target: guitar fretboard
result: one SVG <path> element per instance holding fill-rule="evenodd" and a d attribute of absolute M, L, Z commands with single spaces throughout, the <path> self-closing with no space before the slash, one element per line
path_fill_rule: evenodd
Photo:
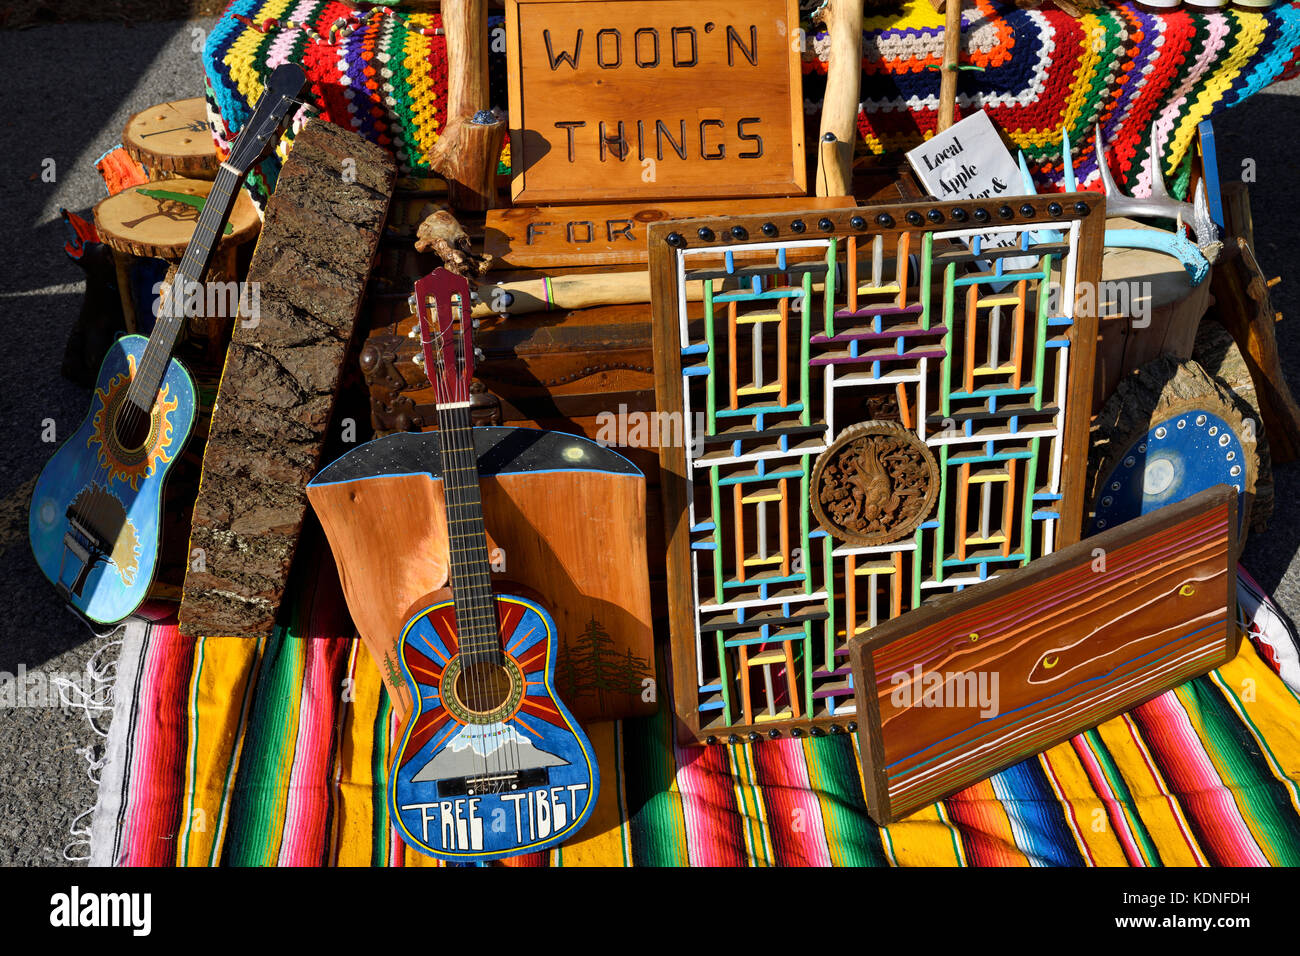
<path fill-rule="evenodd" d="M 501 662 L 503 657 L 492 590 L 487 540 L 483 518 L 470 407 L 467 402 L 438 405 L 441 448 L 441 460 L 450 553 L 450 573 L 457 618 L 460 652 L 471 662 Z"/>
<path fill-rule="evenodd" d="M 222 166 L 196 223 L 193 235 L 179 264 L 171 289 L 164 291 L 152 333 L 128 392 L 128 399 L 141 410 L 152 408 L 168 364 L 184 325 L 187 293 L 204 280 L 218 246 L 221 231 L 236 201 L 242 176 L 238 175 L 228 166 Z M 200 301 L 206 302 L 206 295 L 199 295 Z"/>

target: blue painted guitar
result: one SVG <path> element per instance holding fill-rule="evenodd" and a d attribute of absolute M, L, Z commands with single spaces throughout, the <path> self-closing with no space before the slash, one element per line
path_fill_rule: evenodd
<path fill-rule="evenodd" d="M 113 343 L 100 369 L 90 411 L 75 433 L 59 448 L 37 478 L 29 516 L 29 538 L 37 564 L 69 604 L 92 622 L 111 625 L 132 613 L 144 599 L 154 577 L 159 549 L 163 484 L 192 430 L 196 408 L 196 390 L 191 375 L 172 354 L 185 319 L 186 294 L 167 295 L 149 338 L 130 334 Z M 302 68 L 288 63 L 272 72 L 252 117 L 234 143 L 230 159 L 221 166 L 171 288 L 191 290 L 204 278 L 246 172 L 269 150 L 306 80 Z"/>
<path fill-rule="evenodd" d="M 389 809 L 403 839 L 417 850 L 448 861 L 475 862 L 546 849 L 569 837 L 585 823 L 596 803 L 600 776 L 590 743 L 554 690 L 557 633 L 548 611 L 528 596 L 493 593 L 469 403 L 473 356 L 469 319 L 470 293 L 467 281 L 442 269 L 415 282 L 416 302 L 427 373 L 436 391 L 449 540 L 451 590 L 411 617 L 400 638 L 400 671 L 414 702 L 389 774 Z M 436 312 L 436 329 L 431 331 L 429 307 Z"/>

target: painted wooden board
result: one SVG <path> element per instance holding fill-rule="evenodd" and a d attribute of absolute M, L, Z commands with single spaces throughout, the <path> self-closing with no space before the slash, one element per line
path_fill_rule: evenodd
<path fill-rule="evenodd" d="M 798 7 L 794 0 L 509 0 L 506 17 L 511 149 L 515 172 L 511 192 L 516 203 L 720 196 L 789 196 L 806 192 Z"/>
<path fill-rule="evenodd" d="M 202 179 L 214 179 L 219 166 L 219 159 L 208 119 L 206 101 L 202 96 L 160 103 L 132 115 L 125 125 L 122 141 L 127 153 L 147 168 L 153 180 L 170 176 L 191 176 Z"/>
<path fill-rule="evenodd" d="M 299 132 L 267 206 L 265 222 L 246 280 L 259 285 L 258 315 L 241 317 L 235 326 L 213 412 L 190 539 L 191 556 L 179 613 L 179 629 L 186 635 L 250 637 L 270 632 L 275 623 L 307 511 L 306 484 L 319 468 L 357 328 L 357 320 L 397 174 L 392 155 L 352 132 L 322 120 L 312 120 Z M 355 175 L 342 175 L 346 165 Z"/>
<path fill-rule="evenodd" d="M 652 223 L 668 220 L 704 216 L 718 211 L 718 201 L 666 203 L 631 203 L 581 206 L 515 207 L 488 211 L 484 231 L 484 254 L 494 257 L 493 267 L 544 268 L 567 266 L 619 264 L 644 264 L 648 261 L 647 230 Z M 855 207 L 854 197 L 799 197 L 784 199 L 732 199 L 725 204 L 728 212 L 737 214 Z"/>
<path fill-rule="evenodd" d="M 1241 637 L 1235 621 L 1236 569 L 1235 564 L 1236 492 L 1221 484 L 1180 502 L 1085 540 L 992 581 L 949 595 L 850 642 L 850 659 L 857 685 L 859 732 L 869 814 L 879 823 L 892 823 L 1233 659 Z"/>
<path fill-rule="evenodd" d="M 1078 539 L 1081 525 L 1096 326 L 1095 303 L 1104 228 L 1104 197 L 1088 194 L 1068 206 L 1049 196 L 994 202 L 890 204 L 817 214 L 781 213 L 657 223 L 649 231 L 656 387 L 660 424 L 685 438 L 660 442 L 675 705 L 681 738 L 708 744 L 850 730 L 857 717 L 847 638 L 911 613 L 933 595 L 954 591 L 1017 568 Z M 842 460 L 832 443 L 866 420 L 903 426 L 865 448 Z M 706 284 L 701 321 L 682 295 L 682 282 L 731 279 L 732 289 L 715 295 Z M 840 530 L 875 538 L 861 545 L 821 523 L 812 506 L 813 496 L 847 521 Z M 1014 240 L 1014 247 L 974 249 L 990 231 Z M 922 466 L 931 456 L 937 468 L 938 497 L 930 498 L 934 472 Z M 888 511 L 887 538 L 870 525 Z M 856 498 L 864 502 L 856 515 L 841 510 Z"/>
<path fill-rule="evenodd" d="M 612 719 L 652 714 L 657 710 L 645 525 L 645 480 L 639 470 L 619 454 L 583 437 L 518 428 L 478 428 L 475 432 L 485 526 L 492 545 L 494 589 L 522 585 L 543 602 L 558 627 L 556 690 L 579 719 Z M 409 692 L 399 674 L 401 631 L 416 607 L 447 582 L 448 550 L 443 483 L 439 476 L 439 433 L 392 434 L 363 445 L 324 468 L 306 490 L 333 549 L 353 621 L 378 665 L 396 707 L 403 715 L 410 710 Z"/>

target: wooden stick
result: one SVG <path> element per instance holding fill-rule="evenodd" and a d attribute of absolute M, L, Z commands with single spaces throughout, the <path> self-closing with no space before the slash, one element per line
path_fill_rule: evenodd
<path fill-rule="evenodd" d="M 497 168 L 506 130 L 506 121 L 504 116 L 484 110 L 459 127 L 458 175 L 448 181 L 448 197 L 452 206 L 462 210 L 483 212 L 497 205 Z"/>
<path fill-rule="evenodd" d="M 429 154 L 430 165 L 448 181 L 449 196 L 454 196 L 457 188 L 465 190 L 464 195 L 472 201 L 482 194 L 485 174 L 482 168 L 487 143 L 483 139 L 495 134 L 484 131 L 466 133 L 465 129 L 479 111 L 489 108 L 488 61 L 487 0 L 444 0 L 441 7 L 447 46 L 448 74 L 447 124 Z M 494 175 L 498 157 L 494 155 L 489 161 Z"/>
<path fill-rule="evenodd" d="M 955 120 L 955 114 L 958 73 L 958 62 L 962 25 L 960 0 L 947 0 L 944 9 L 945 15 L 943 61 L 941 76 L 937 131 L 942 132 L 951 126 Z"/>
<path fill-rule="evenodd" d="M 854 148 L 856 144 L 861 75 L 863 0 L 828 0 L 822 18 L 829 33 L 831 46 L 820 130 L 816 196 L 852 196 L 852 172 Z"/>

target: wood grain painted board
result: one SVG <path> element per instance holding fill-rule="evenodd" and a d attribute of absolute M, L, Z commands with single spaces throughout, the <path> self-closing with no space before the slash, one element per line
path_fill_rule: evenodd
<path fill-rule="evenodd" d="M 644 264 L 648 261 L 647 230 L 650 224 L 667 220 L 705 216 L 718 211 L 717 201 L 667 203 L 633 203 L 574 206 L 516 207 L 489 211 L 485 220 L 484 253 L 494 257 L 493 267 L 542 268 L 565 266 L 622 264 Z M 799 197 L 783 199 L 731 200 L 725 205 L 734 214 L 849 208 L 857 205 L 853 197 Z"/>
<path fill-rule="evenodd" d="M 861 726 L 859 736 L 870 816 L 880 823 L 891 823 L 1233 659 L 1241 638 L 1235 622 L 1235 563 L 1236 493 L 1220 484 L 1190 498 L 1080 542 L 990 581 L 947 596 L 849 642 Z"/>
<path fill-rule="evenodd" d="M 509 0 L 506 17 L 511 149 L 516 171 L 511 190 L 515 203 L 742 196 L 789 196 L 806 192 L 798 10 L 796 0 Z"/>

